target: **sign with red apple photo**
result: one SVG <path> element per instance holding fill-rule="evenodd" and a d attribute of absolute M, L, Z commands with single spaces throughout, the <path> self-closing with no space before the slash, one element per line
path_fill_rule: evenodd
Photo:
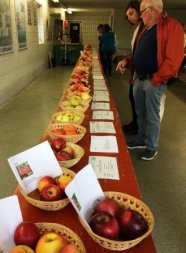
<path fill-rule="evenodd" d="M 48 141 L 44 142 L 16 155 L 9 158 L 8 157 L 8 161 L 13 172 L 18 182 L 22 189 L 25 194 L 28 194 L 37 188 L 38 182 L 41 178 L 47 175 L 53 178 L 60 176 L 63 172 L 60 166 Z"/>

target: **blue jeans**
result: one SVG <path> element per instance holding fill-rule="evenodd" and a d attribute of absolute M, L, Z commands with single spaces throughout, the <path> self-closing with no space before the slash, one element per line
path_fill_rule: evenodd
<path fill-rule="evenodd" d="M 138 128 L 138 135 L 137 135 L 135 140 L 136 142 L 141 144 L 145 143 L 147 145 L 147 149 L 155 151 L 157 149 L 159 141 L 160 131 L 160 110 L 161 98 L 167 86 L 163 84 L 159 86 L 155 86 L 147 79 L 142 81 L 137 78 L 134 83 L 133 87 L 133 91 L 136 111 L 137 116 Z"/>

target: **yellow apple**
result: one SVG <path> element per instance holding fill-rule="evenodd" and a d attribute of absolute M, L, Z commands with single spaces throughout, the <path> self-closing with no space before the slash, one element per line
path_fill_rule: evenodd
<path fill-rule="evenodd" d="M 15 246 L 15 247 L 11 249 L 10 253 L 35 253 L 35 251 L 31 248 L 25 245 L 17 245 L 19 246 Z"/>
<path fill-rule="evenodd" d="M 37 253 L 58 253 L 60 249 L 64 247 L 67 243 L 66 239 L 63 237 L 54 232 L 48 232 L 40 237 L 39 241 L 37 243 L 35 251 Z"/>
<path fill-rule="evenodd" d="M 70 176 L 62 175 L 58 178 L 57 179 L 57 184 L 60 188 L 62 191 L 63 193 L 65 189 L 65 188 L 72 180 L 72 178 Z"/>
<path fill-rule="evenodd" d="M 91 97 L 90 96 L 87 92 L 82 92 L 81 95 L 81 99 L 83 100 L 87 100 Z"/>

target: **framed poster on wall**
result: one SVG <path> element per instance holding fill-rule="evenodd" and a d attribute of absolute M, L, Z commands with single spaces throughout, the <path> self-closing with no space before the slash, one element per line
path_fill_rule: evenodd
<path fill-rule="evenodd" d="M 0 3 L 0 54 L 4 54 L 8 53 L 13 52 L 12 35 L 11 17 L 11 11 L 10 4 L 10 0 L 1 0 Z"/>
<path fill-rule="evenodd" d="M 26 15 L 25 4 L 25 0 L 15 0 L 15 8 L 16 24 L 17 28 L 18 44 L 18 49 L 20 50 L 25 49 L 27 48 L 26 39 Z"/>

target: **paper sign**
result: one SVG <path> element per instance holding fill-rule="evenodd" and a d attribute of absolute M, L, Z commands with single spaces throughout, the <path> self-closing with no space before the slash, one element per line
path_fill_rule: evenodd
<path fill-rule="evenodd" d="M 88 221 L 93 211 L 93 208 L 97 200 L 104 197 L 104 194 L 99 183 L 95 173 L 91 165 L 86 165 L 82 170 L 77 173 L 73 180 L 69 183 L 65 189 L 65 192 L 74 207 L 78 214 L 87 225 L 88 226 Z"/>
<path fill-rule="evenodd" d="M 23 191 L 27 194 L 31 192 L 37 188 L 37 184 L 39 179 L 42 177 L 47 175 L 52 177 L 56 177 L 62 174 L 63 173 L 61 168 L 47 140 L 44 142 L 34 147 L 16 155 L 7 159 L 13 172 L 17 180 Z"/>
<path fill-rule="evenodd" d="M 105 103 L 103 102 L 104 103 L 99 102 L 101 103 L 97 102 L 92 102 L 91 109 L 94 110 L 110 110 L 110 104 L 109 103 Z"/>
<path fill-rule="evenodd" d="M 105 95 L 103 96 L 97 95 L 93 95 L 93 101 L 102 101 L 109 102 L 110 101 L 109 96 Z"/>
<path fill-rule="evenodd" d="M 119 180 L 119 175 L 117 161 L 116 157 L 97 156 L 96 156 L 90 156 L 89 158 L 89 162 L 92 166 L 96 174 L 97 178 L 104 179 L 112 179 Z"/>
<path fill-rule="evenodd" d="M 116 133 L 113 122 L 104 122 L 94 121 L 90 121 L 90 132 L 93 133 L 112 133 L 110 134 Z"/>
<path fill-rule="evenodd" d="M 97 111 L 93 111 L 92 119 L 109 120 L 114 120 L 114 118 L 113 111 L 101 111 L 95 110 Z"/>
<path fill-rule="evenodd" d="M 118 153 L 118 149 L 117 140 L 115 136 L 91 136 L 91 140 L 90 149 L 91 152 L 114 153 Z"/>
<path fill-rule="evenodd" d="M 14 238 L 14 232 L 16 228 L 23 220 L 17 196 L 11 196 L 6 198 L 0 199 L 0 213 L 1 211 L 0 220 L 0 253 L 6 253 L 10 252 L 11 248 L 15 247 Z"/>

